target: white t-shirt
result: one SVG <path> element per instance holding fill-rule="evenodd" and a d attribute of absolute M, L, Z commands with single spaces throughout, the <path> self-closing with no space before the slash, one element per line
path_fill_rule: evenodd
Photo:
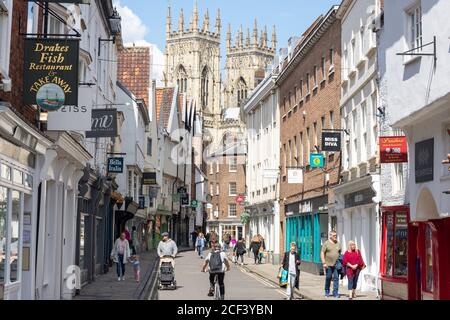
<path fill-rule="evenodd" d="M 297 274 L 296 265 L 295 254 L 289 253 L 289 274 L 295 275 Z"/>
<path fill-rule="evenodd" d="M 224 252 L 220 252 L 220 255 L 222 263 L 222 272 L 225 272 L 226 270 L 225 260 L 228 260 L 225 253 Z M 207 256 L 205 260 L 209 262 L 211 257 L 211 253 L 212 255 L 211 251 Z"/>

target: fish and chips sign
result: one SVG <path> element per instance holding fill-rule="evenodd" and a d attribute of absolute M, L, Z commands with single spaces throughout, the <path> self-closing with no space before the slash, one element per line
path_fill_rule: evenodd
<path fill-rule="evenodd" d="M 56 111 L 65 105 L 77 106 L 78 102 L 78 80 L 79 40 L 67 39 L 47 39 L 25 38 L 24 89 L 24 103 L 37 105 L 47 111 Z"/>

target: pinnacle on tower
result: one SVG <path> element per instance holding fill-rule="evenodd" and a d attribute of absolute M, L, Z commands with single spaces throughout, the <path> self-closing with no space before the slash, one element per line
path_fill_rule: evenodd
<path fill-rule="evenodd" d="M 228 29 L 226 38 L 227 44 L 227 50 L 230 50 L 232 45 L 232 41 L 231 36 L 232 38 L 231 29 L 231 24 L 228 24 Z"/>
<path fill-rule="evenodd" d="M 240 33 L 238 29 L 236 36 L 235 45 L 235 46 L 237 49 L 240 45 Z"/>
<path fill-rule="evenodd" d="M 268 48 L 268 35 L 267 26 L 265 26 L 264 33 L 264 48 Z"/>
<path fill-rule="evenodd" d="M 252 46 L 257 47 L 258 45 L 258 33 L 257 20 L 255 17 L 254 24 L 253 34 L 252 41 Z"/>
<path fill-rule="evenodd" d="M 183 9 L 181 9 L 179 17 L 179 22 L 178 31 L 181 33 L 185 32 L 184 31 L 184 14 Z"/>
<path fill-rule="evenodd" d="M 171 31 L 171 8 L 169 4 L 168 8 L 166 20 L 166 34 L 169 35 L 170 35 Z"/>
<path fill-rule="evenodd" d="M 275 24 L 273 27 L 272 36 L 271 45 L 271 49 L 274 51 L 276 51 L 277 42 L 276 29 Z"/>
<path fill-rule="evenodd" d="M 199 19 L 198 12 L 197 0 L 195 0 L 194 6 L 194 10 L 193 15 L 194 15 L 193 20 L 193 28 L 194 30 L 198 30 L 198 23 Z"/>
<path fill-rule="evenodd" d="M 193 30 L 193 15 L 191 14 L 190 18 L 189 27 L 189 31 L 192 32 Z"/>
<path fill-rule="evenodd" d="M 244 37 L 243 28 L 241 24 L 239 34 L 239 45 L 242 49 L 244 46 Z"/>
<path fill-rule="evenodd" d="M 209 32 L 210 23 L 209 18 L 209 13 L 208 9 L 207 9 L 204 19 L 203 28 L 203 32 Z"/>
<path fill-rule="evenodd" d="M 260 47 L 263 48 L 264 46 L 264 30 L 261 30 L 260 37 Z"/>
<path fill-rule="evenodd" d="M 216 27 L 215 25 L 216 31 L 214 32 L 218 35 L 220 35 L 221 29 L 221 22 L 220 11 L 220 7 L 217 12 L 216 23 Z"/>
<path fill-rule="evenodd" d="M 251 43 L 250 36 L 250 30 L 251 29 L 247 28 L 247 32 L 246 43 L 246 47 L 249 48 Z"/>

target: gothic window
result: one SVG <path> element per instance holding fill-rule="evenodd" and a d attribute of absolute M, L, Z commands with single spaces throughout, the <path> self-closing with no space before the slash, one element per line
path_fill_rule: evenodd
<path fill-rule="evenodd" d="M 238 103 L 240 103 L 247 98 L 248 91 L 247 90 L 247 85 L 244 79 L 241 77 L 238 82 L 237 87 L 238 99 Z"/>
<path fill-rule="evenodd" d="M 202 108 L 206 108 L 208 104 L 209 88 L 209 77 L 207 67 L 204 67 L 201 78 L 201 94 Z"/>
<path fill-rule="evenodd" d="M 187 74 L 185 68 L 181 65 L 178 70 L 177 77 L 177 84 L 179 88 L 179 92 L 181 93 L 185 93 L 187 90 Z"/>

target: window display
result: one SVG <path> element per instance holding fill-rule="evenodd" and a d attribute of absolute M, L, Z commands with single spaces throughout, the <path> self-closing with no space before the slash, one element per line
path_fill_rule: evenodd
<path fill-rule="evenodd" d="M 405 278 L 407 277 L 407 269 L 408 233 L 408 213 L 403 211 L 389 211 L 384 213 L 384 229 L 383 246 L 385 246 L 385 261 L 384 276 L 390 277 Z"/>
<path fill-rule="evenodd" d="M 434 291 L 433 284 L 433 253 L 432 248 L 433 250 L 432 237 L 432 231 L 431 226 L 427 225 L 425 234 L 426 238 L 425 246 L 426 252 L 426 262 L 425 260 L 426 266 L 425 264 L 426 270 L 426 276 L 425 281 L 426 279 L 425 290 L 427 292 L 432 292 Z"/>
<path fill-rule="evenodd" d="M 4 283 L 6 259 L 7 232 L 7 212 L 8 196 L 7 189 L 3 187 L 0 187 L 0 283 Z"/>

